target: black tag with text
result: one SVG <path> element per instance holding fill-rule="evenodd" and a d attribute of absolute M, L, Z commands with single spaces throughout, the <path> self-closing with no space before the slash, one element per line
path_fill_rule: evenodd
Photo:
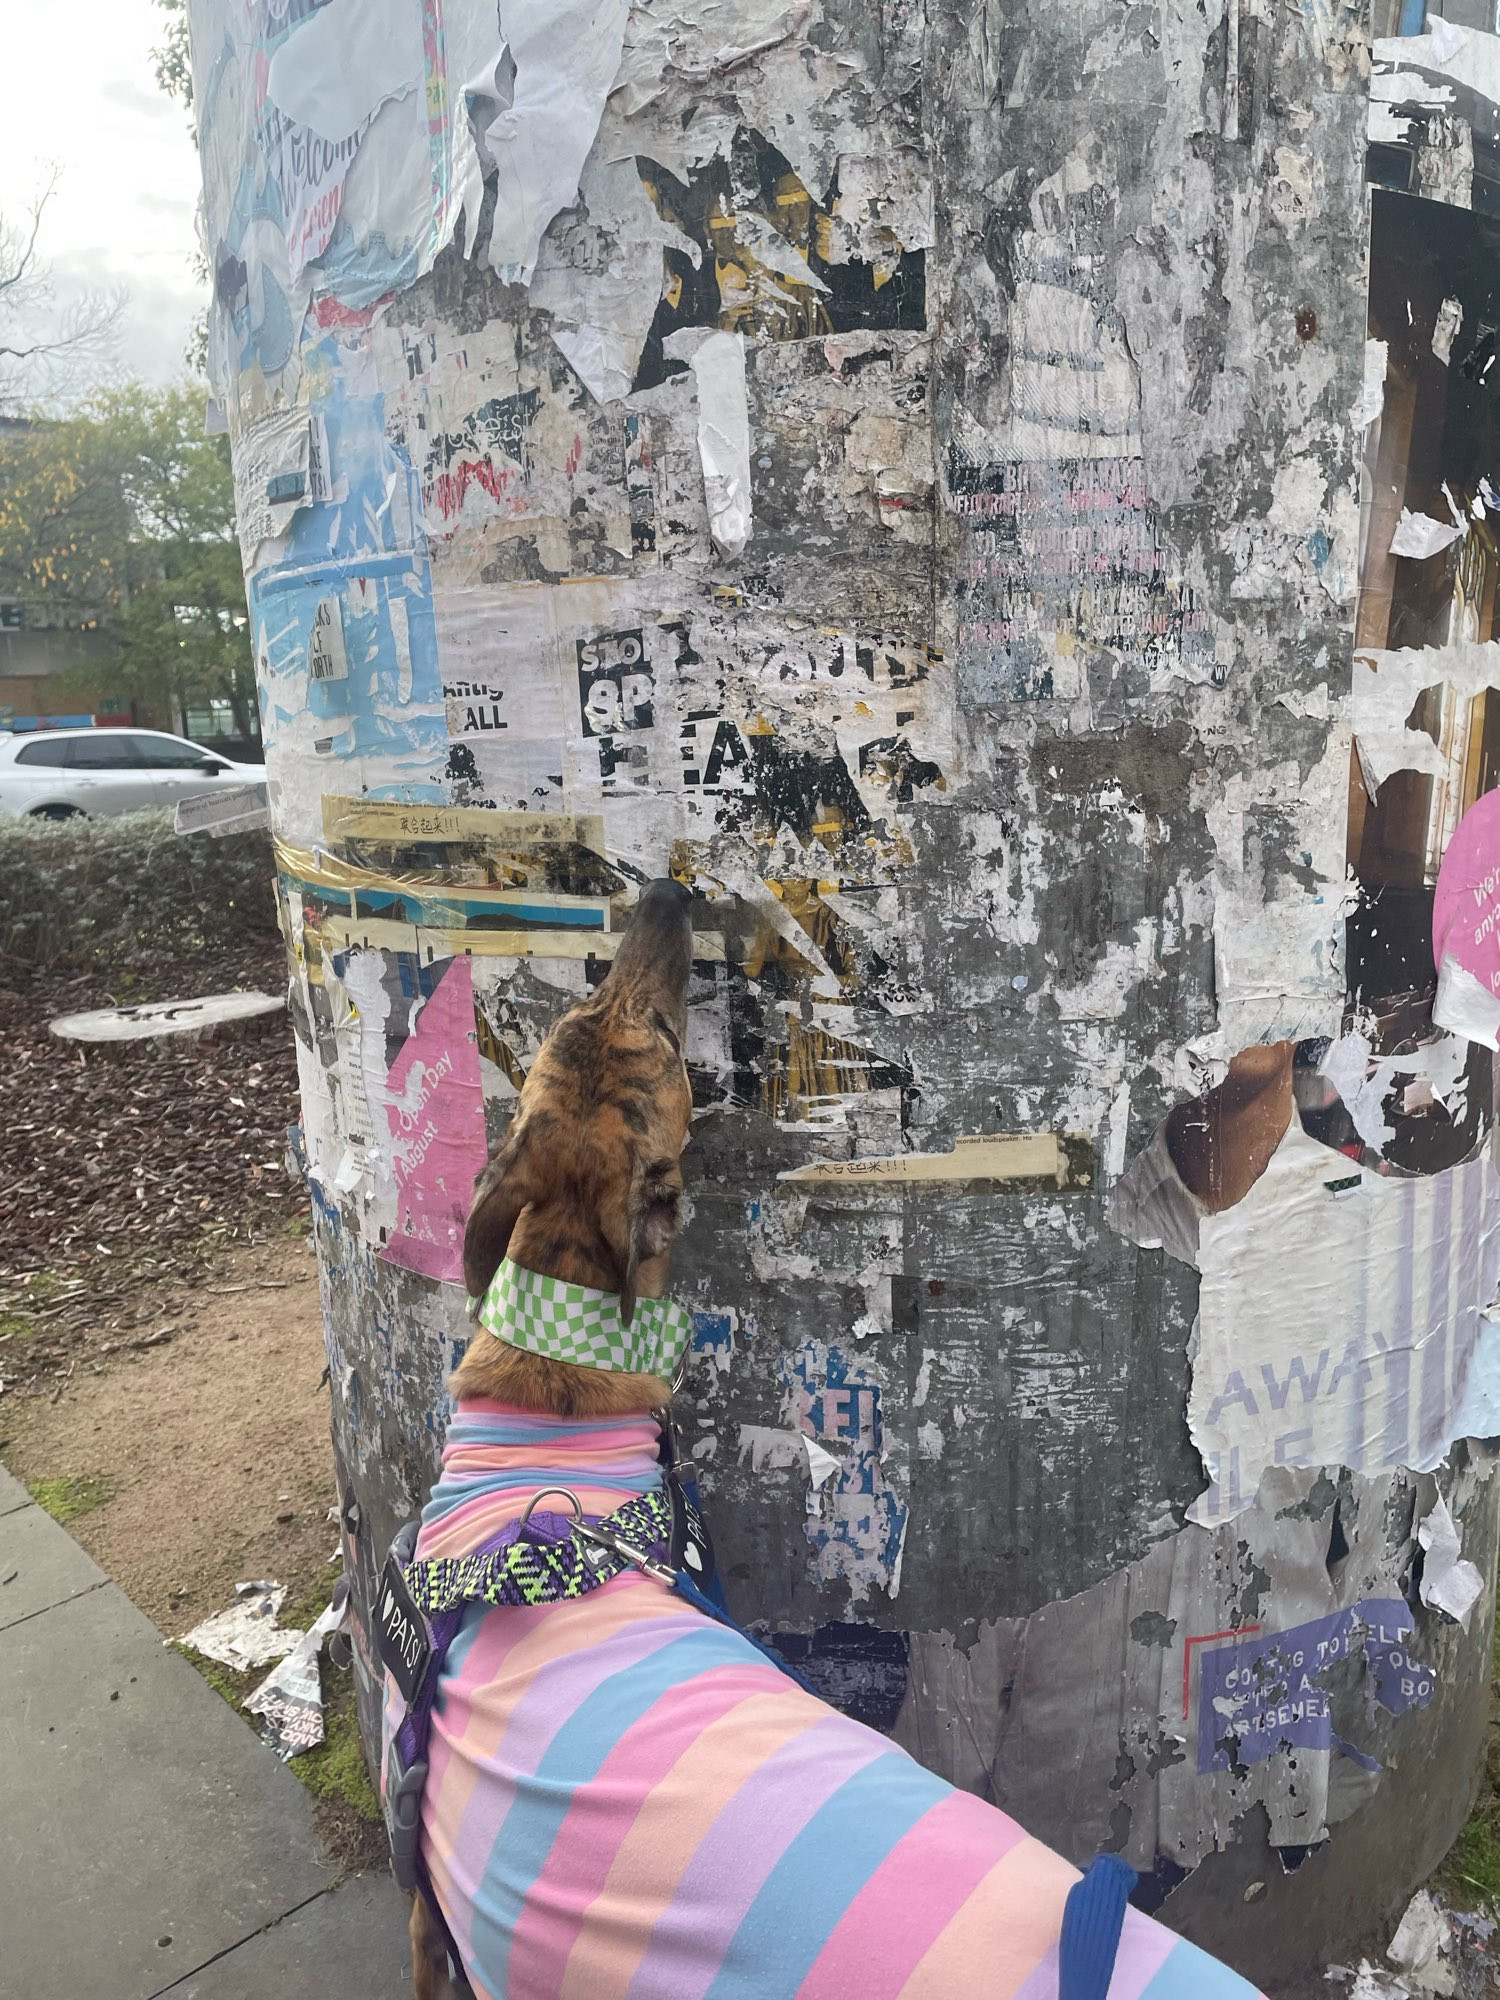
<path fill-rule="evenodd" d="M 374 1620 L 376 1645 L 382 1662 L 395 1678 L 409 1706 L 415 1700 L 423 1682 L 432 1650 L 425 1619 L 414 1603 L 395 1553 L 388 1557 L 380 1581 Z"/>

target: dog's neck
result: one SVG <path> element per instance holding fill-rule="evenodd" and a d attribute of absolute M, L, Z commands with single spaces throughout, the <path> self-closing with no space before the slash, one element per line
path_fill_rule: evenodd
<path fill-rule="evenodd" d="M 423 1556 L 463 1556 L 518 1518 L 547 1486 L 564 1486 L 576 1496 L 586 1516 L 605 1516 L 633 1497 L 656 1489 L 663 1475 L 658 1453 L 658 1425 L 648 1417 L 601 1418 L 557 1418 L 482 1398 L 462 1400 L 451 1418 L 443 1458 L 443 1471 L 424 1512 L 420 1549 Z M 541 1505 L 565 1513 L 567 1504 L 555 1494 Z"/>
<path fill-rule="evenodd" d="M 510 1345 L 476 1324 L 468 1352 L 449 1382 L 455 1400 L 481 1399 L 559 1418 L 579 1418 L 645 1415 L 669 1403 L 671 1387 L 660 1375 L 578 1366 Z M 565 1257 L 528 1227 L 529 1217 L 523 1217 L 512 1237 L 508 1256 L 524 1269 L 610 1293 L 619 1283 L 617 1272 L 575 1247 Z M 666 1258 L 660 1259 L 660 1285 L 665 1288 Z M 655 1285 L 642 1287 L 642 1297 L 657 1296 Z"/>

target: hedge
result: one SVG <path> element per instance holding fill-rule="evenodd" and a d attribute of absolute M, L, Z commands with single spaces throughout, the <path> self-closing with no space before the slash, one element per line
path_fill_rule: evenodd
<path fill-rule="evenodd" d="M 276 933 L 272 844 L 264 830 L 217 837 L 175 834 L 171 811 L 151 811 L 110 818 L 0 820 L 0 980 L 16 968 L 115 967 L 224 948 Z"/>

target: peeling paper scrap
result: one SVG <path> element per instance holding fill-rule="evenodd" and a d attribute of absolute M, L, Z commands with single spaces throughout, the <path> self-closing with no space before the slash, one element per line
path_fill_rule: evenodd
<path fill-rule="evenodd" d="M 397 1195 L 396 1227 L 380 1254 L 386 1260 L 440 1281 L 463 1282 L 462 1239 L 475 1183 L 488 1158 L 482 1079 L 476 1038 L 472 966 L 468 956 L 455 956 L 416 1016 L 411 1033 L 389 1072 L 387 1108 Z"/>
<path fill-rule="evenodd" d="M 1455 640 L 1442 647 L 1415 647 L 1396 650 L 1362 649 L 1355 654 L 1350 687 L 1350 714 L 1365 766 L 1367 786 L 1372 779 L 1376 790 L 1394 770 L 1412 769 L 1446 780 L 1449 772 L 1440 747 L 1424 729 L 1407 729 L 1406 721 L 1423 691 L 1438 682 L 1445 683 L 1451 698 L 1469 699 L 1489 688 L 1500 688 L 1500 640 Z M 1483 794 L 1476 807 L 1493 794 Z"/>
<path fill-rule="evenodd" d="M 840 1470 L 840 1460 L 814 1438 L 805 1435 L 800 1439 L 805 1448 L 811 1487 L 814 1492 L 820 1490 L 827 1480 Z"/>
<path fill-rule="evenodd" d="M 228 788 L 195 798 L 180 800 L 175 807 L 174 832 L 182 836 L 201 832 L 217 836 L 266 827 L 270 824 L 267 787 L 265 782 Z"/>
<path fill-rule="evenodd" d="M 1332 711 L 1327 682 L 1322 682 L 1308 691 L 1295 690 L 1284 692 L 1276 697 L 1278 704 L 1296 717 L 1327 721 Z"/>
<path fill-rule="evenodd" d="M 1445 550 L 1465 534 L 1465 526 L 1440 522 L 1423 513 L 1413 513 L 1403 507 L 1398 526 L 1390 544 L 1390 554 L 1419 560 L 1426 559 Z"/>
<path fill-rule="evenodd" d="M 855 1159 L 813 1161 L 777 1174 L 779 1183 L 834 1188 L 864 1184 L 955 1184 L 992 1181 L 1042 1183 L 1058 1188 L 1089 1186 L 1092 1180 L 1092 1149 L 1086 1137 L 1039 1134 L 967 1135 L 958 1137 L 950 1153 L 914 1153 Z M 1087 1157 L 1089 1165 L 1080 1166 L 1080 1153 Z"/>
<path fill-rule="evenodd" d="M 1461 303 L 1456 297 L 1444 298 L 1436 317 L 1431 343 L 1431 350 L 1435 357 L 1447 367 L 1449 363 L 1453 344 L 1462 323 L 1463 309 Z"/>
<path fill-rule="evenodd" d="M 584 165 L 599 128 L 605 102 L 619 69 L 631 0 L 500 0 L 499 30 L 516 66 L 513 96 L 485 131 L 482 147 L 499 171 L 499 186 L 489 251 L 490 264 L 504 283 L 530 284 L 542 238 L 555 216 L 575 202 Z"/>
<path fill-rule="evenodd" d="M 1187 1517 L 1209 1526 L 1251 1506 L 1263 1476 L 1274 1468 L 1342 1464 L 1371 1477 L 1403 1466 L 1419 1472 L 1439 1465 L 1459 1435 L 1494 1436 L 1496 1418 L 1480 1406 L 1492 1329 L 1483 1314 L 1500 1283 L 1500 1182 L 1486 1152 L 1438 1176 L 1394 1177 L 1366 1171 L 1306 1134 L 1295 1118 L 1261 1176 L 1235 1206 L 1199 1220 L 1199 1320 L 1189 1397 L 1189 1427 L 1211 1483 Z"/>
<path fill-rule="evenodd" d="M 424 76 L 421 13 L 403 0 L 330 0 L 293 30 L 272 54 L 267 72 L 266 93 L 286 116 L 324 140 L 337 144 L 359 131 L 385 102 L 419 88 Z"/>
<path fill-rule="evenodd" d="M 1418 1540 L 1427 1553 L 1419 1593 L 1424 1604 L 1444 1611 L 1467 1631 L 1469 1617 L 1483 1590 L 1483 1579 L 1476 1565 L 1462 1557 L 1458 1532 L 1445 1499 L 1439 1493 L 1430 1512 L 1418 1526 Z"/>
<path fill-rule="evenodd" d="M 1453 1994 L 1456 1984 L 1454 1968 L 1445 1955 L 1451 1942 L 1447 1915 L 1425 1888 L 1413 1896 L 1387 1949 L 1387 1956 L 1391 1963 L 1412 1979 L 1423 1992 L 1441 1996 Z"/>
<path fill-rule="evenodd" d="M 287 1587 L 272 1580 L 237 1583 L 238 1602 L 204 1620 L 183 1636 L 180 1642 L 206 1657 L 240 1672 L 283 1659 L 303 1637 L 301 1631 L 279 1627 L 276 1618 L 287 1594 Z"/>
<path fill-rule="evenodd" d="M 576 844 L 604 856 L 603 815 L 501 812 L 482 808 L 400 803 L 324 794 L 322 801 L 323 834 L 330 845 L 357 840 L 404 846 L 411 843 L 476 842 L 485 853 L 498 846 L 545 853 L 551 848 Z"/>
<path fill-rule="evenodd" d="M 769 1426 L 741 1423 L 738 1434 L 738 1449 L 742 1459 L 748 1457 L 751 1471 L 757 1474 L 769 1469 L 788 1470 L 804 1463 L 811 1465 L 811 1451 L 803 1449 L 809 1442 L 800 1432 Z"/>
<path fill-rule="evenodd" d="M 269 415 L 241 432 L 232 442 L 238 525 L 246 571 L 255 568 L 261 544 L 284 534 L 296 512 L 312 502 L 310 474 L 311 442 L 309 415 L 305 407 L 297 406 Z"/>
<path fill-rule="evenodd" d="M 308 664 L 309 680 L 314 683 L 348 680 L 348 662 L 341 599 L 334 593 L 319 600 L 314 613 L 308 645 Z"/>
<path fill-rule="evenodd" d="M 1364 1034 L 1352 1033 L 1332 1043 L 1319 1066 L 1319 1074 L 1334 1085 L 1360 1136 L 1371 1149 L 1378 1152 L 1395 1136 L 1385 1118 L 1382 1106 L 1388 1083 L 1382 1075 L 1369 1076 L 1372 1045 Z"/>
<path fill-rule="evenodd" d="M 296 1644 L 242 1704 L 246 1712 L 262 1717 L 265 1736 L 280 1757 L 287 1759 L 322 1743 L 325 1737 L 319 1659 L 323 1639 L 346 1623 L 348 1602 L 346 1594 L 339 1603 L 330 1604 L 305 1633 L 296 1636 Z"/>
<path fill-rule="evenodd" d="M 1437 71 L 1457 83 L 1462 83 L 1493 103 L 1500 103 L 1500 41 L 1494 34 L 1461 28 L 1445 21 L 1430 19 L 1421 35 L 1376 37 L 1371 50 L 1375 63 L 1387 69 Z"/>
<path fill-rule="evenodd" d="M 821 1578 L 847 1580 L 854 1603 L 879 1586 L 893 1596 L 898 1593 L 907 1519 L 904 1446 L 885 1428 L 885 1386 L 878 1369 L 848 1358 L 836 1344 L 809 1341 L 781 1358 L 780 1373 L 786 1396 L 784 1413 L 805 1439 L 809 1477 L 805 1530 Z"/>
<path fill-rule="evenodd" d="M 1453 58 L 1469 39 L 1469 30 L 1438 16 L 1427 21 L 1425 32 L 1431 44 L 1433 54 L 1439 63 L 1447 63 Z"/>
<path fill-rule="evenodd" d="M 718 553 L 729 560 L 741 555 L 750 537 L 752 521 L 749 418 L 743 334 L 716 332 L 697 342 L 688 356 L 694 377 L 698 407 L 698 443 L 712 538 Z M 675 346 L 670 336 L 663 346 L 671 357 Z"/>
<path fill-rule="evenodd" d="M 1354 423 L 1362 431 L 1383 414 L 1384 387 L 1388 366 L 1388 342 L 1376 339 L 1366 339 L 1364 354 L 1364 374 L 1361 395 L 1352 412 Z"/>
<path fill-rule="evenodd" d="M 1439 966 L 1437 988 L 1432 1013 L 1434 1024 L 1473 1042 L 1500 1052 L 1500 999 L 1450 953 L 1444 953 Z"/>
<path fill-rule="evenodd" d="M 1437 1680 L 1430 1667 L 1414 1659 L 1405 1644 L 1414 1632 L 1413 1614 L 1402 1598 L 1369 1597 L 1351 1606 L 1278 1631 L 1245 1627 L 1252 1636 L 1222 1635 L 1229 1643 L 1206 1645 L 1198 1656 L 1198 1769 L 1201 1774 L 1267 1761 L 1289 1747 L 1315 1752 L 1332 1750 L 1335 1739 L 1328 1684 L 1323 1677 L 1338 1670 L 1342 1661 L 1362 1655 L 1368 1697 L 1395 1716 L 1430 1704 Z"/>
<path fill-rule="evenodd" d="M 584 166 L 577 203 L 587 209 L 590 231 L 602 234 L 612 245 L 611 261 L 602 269 L 581 249 L 572 231 L 543 239 L 530 285 L 532 303 L 551 317 L 551 339 L 600 404 L 620 399 L 630 392 L 660 299 L 664 248 L 671 244 L 699 261 L 699 246 L 662 219 L 645 191 L 634 158 L 600 158 L 605 139 Z"/>

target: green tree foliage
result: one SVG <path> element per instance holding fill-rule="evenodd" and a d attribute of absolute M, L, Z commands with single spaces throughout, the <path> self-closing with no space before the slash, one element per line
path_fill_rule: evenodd
<path fill-rule="evenodd" d="M 152 52 L 158 86 L 168 95 L 188 106 L 193 102 L 186 0 L 156 0 L 165 17 L 161 27 L 162 41 Z"/>
<path fill-rule="evenodd" d="M 157 391 L 137 385 L 101 392 L 63 419 L 34 418 L 0 425 L 0 596 L 20 600 L 32 622 L 59 623 L 76 630 L 98 626 L 105 637 L 104 660 L 86 676 L 96 687 L 134 701 L 143 711 L 166 719 L 191 703 L 217 698 L 231 703 L 237 734 L 257 734 L 253 672 L 227 438 L 203 435 L 204 390 L 191 383 Z"/>

